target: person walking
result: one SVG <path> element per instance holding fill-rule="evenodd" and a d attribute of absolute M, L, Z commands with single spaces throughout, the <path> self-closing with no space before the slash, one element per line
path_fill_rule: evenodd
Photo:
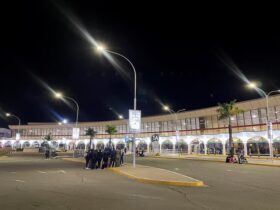
<path fill-rule="evenodd" d="M 91 169 L 96 169 L 97 157 L 98 150 L 97 152 L 97 150 L 93 150 L 92 157 L 92 165 Z"/>

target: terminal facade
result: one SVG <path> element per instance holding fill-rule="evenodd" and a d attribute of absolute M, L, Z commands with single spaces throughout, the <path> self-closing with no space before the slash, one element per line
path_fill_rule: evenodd
<path fill-rule="evenodd" d="M 147 152 L 172 153 L 179 152 L 190 154 L 226 154 L 228 150 L 228 128 L 227 121 L 222 120 L 218 120 L 217 107 L 208 108 L 183 112 L 177 114 L 177 122 L 174 114 L 167 114 L 155 116 L 143 117 L 141 132 L 136 135 L 136 145 L 139 150 L 144 150 Z M 63 148 L 67 150 L 80 149 L 84 149 L 89 143 L 89 137 L 84 135 L 87 128 L 93 128 L 98 132 L 93 141 L 94 148 L 105 148 L 109 141 L 109 136 L 105 131 L 107 125 L 115 125 L 117 129 L 118 133 L 112 137 L 112 142 L 115 147 L 131 147 L 130 140 L 132 135 L 129 131 L 128 124 L 128 120 L 116 120 L 114 121 L 90 122 L 81 122 L 77 125 L 80 129 L 80 135 L 79 139 L 72 139 L 72 131 L 75 124 L 40 123 L 30 123 L 21 126 L 13 125 L 9 126 L 12 134 L 11 138 L 0 138 L 0 147 L 25 148 L 39 147 L 43 142 L 44 136 L 50 134 L 54 137 L 51 143 L 54 147 Z M 233 129 L 233 138 L 235 150 L 242 149 L 246 155 L 269 155 L 269 140 L 267 134 L 267 114 L 273 125 L 273 141 L 272 141 L 274 153 L 280 153 L 280 95 L 277 95 L 269 97 L 269 112 L 267 113 L 266 106 L 266 102 L 264 98 L 255 99 L 236 103 L 237 106 L 245 112 L 231 118 Z M 16 139 L 16 133 L 20 132 L 20 139 Z M 158 146 L 156 151 L 155 141 Z"/>

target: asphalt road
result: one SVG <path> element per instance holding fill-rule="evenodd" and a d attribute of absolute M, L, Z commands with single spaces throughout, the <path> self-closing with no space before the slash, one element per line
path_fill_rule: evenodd
<path fill-rule="evenodd" d="M 129 209 L 162 209 L 272 209 L 280 209 L 280 186 L 279 182 L 280 174 L 280 168 L 239 165 L 234 165 L 219 163 L 185 160 L 169 160 L 146 158 L 141 158 L 136 161 L 142 164 L 169 169 L 204 181 L 207 186 L 198 188 L 176 187 L 139 183 L 106 170 L 84 170 L 81 164 L 54 159 L 52 160 L 45 160 L 38 156 L 18 157 L 0 160 L 0 210 L 7 210 L 14 209 L 21 210 L 44 209 L 78 209 L 120 209 L 124 210 Z"/>

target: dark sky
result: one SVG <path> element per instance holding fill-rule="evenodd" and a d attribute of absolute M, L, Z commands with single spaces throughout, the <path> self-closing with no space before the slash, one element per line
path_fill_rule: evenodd
<path fill-rule="evenodd" d="M 62 9 L 76 16 L 96 41 L 104 42 L 109 49 L 124 54 L 134 63 L 138 76 L 138 107 L 144 116 L 163 113 L 159 101 L 168 104 L 175 110 L 184 108 L 190 110 L 212 106 L 233 99 L 240 101 L 259 97 L 256 92 L 245 88 L 245 83 L 230 70 L 230 66 L 239 69 L 248 79 L 261 81 L 263 89 L 267 91 L 279 88 L 280 58 L 279 16 L 273 5 L 242 5 L 232 4 L 216 5 L 212 4 L 204 5 L 179 4 L 174 1 L 155 4 L 134 1 L 113 3 L 108 1 L 41 1 L 8 1 L 11 3 L 1 3 L 0 68 L 1 73 L 0 92 L 0 108 L 1 112 L 0 125 L 4 127 L 17 121 L 3 117 L 3 112 L 10 112 L 20 116 L 23 122 L 48 121 L 58 121 L 64 117 L 72 121 L 75 121 L 75 111 L 62 102 L 53 98 L 51 93 L 38 81 L 43 81 L 53 89 L 62 91 L 65 95 L 75 98 L 80 106 L 80 121 L 95 121 L 116 119 L 116 115 L 108 108 L 111 108 L 127 117 L 128 109 L 133 107 L 133 74 L 126 62 L 118 57 L 113 58 L 129 73 L 130 81 L 117 71 L 104 56 L 96 53 L 89 42 L 78 32 L 61 11 Z"/>

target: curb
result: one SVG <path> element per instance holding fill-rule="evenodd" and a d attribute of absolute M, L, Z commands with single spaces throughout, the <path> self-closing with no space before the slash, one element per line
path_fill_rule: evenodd
<path fill-rule="evenodd" d="M 141 178 L 131 175 L 127 173 L 123 172 L 116 168 L 108 168 L 108 170 L 117 174 L 125 176 L 131 179 L 135 180 L 139 182 L 146 183 L 155 184 L 168 185 L 177 186 L 194 187 L 199 187 L 204 186 L 204 183 L 202 181 L 188 182 L 169 181 L 163 180 L 158 180 Z M 83 163 L 83 161 L 79 159 L 75 159 L 61 158 L 62 160 L 67 161 L 74 162 Z"/>
<path fill-rule="evenodd" d="M 130 174 L 123 172 L 116 168 L 109 168 L 109 170 L 117 174 L 125 176 L 131 179 L 135 180 L 139 182 L 146 183 L 154 184 L 167 185 L 177 186 L 194 187 L 199 187 L 204 186 L 204 183 L 202 181 L 188 182 L 171 181 L 161 180 L 152 179 L 140 178 Z"/>
<path fill-rule="evenodd" d="M 192 157 L 188 158 L 170 157 L 162 157 L 158 156 L 156 157 L 152 157 L 150 158 L 166 159 L 182 160 L 187 160 L 202 161 L 208 161 L 221 163 L 225 163 L 225 161 L 219 160 L 202 159 L 190 158 Z M 247 165 L 265 166 L 274 167 L 280 167 L 280 165 L 267 164 L 261 163 L 249 163 L 251 162 L 247 163 Z"/>

